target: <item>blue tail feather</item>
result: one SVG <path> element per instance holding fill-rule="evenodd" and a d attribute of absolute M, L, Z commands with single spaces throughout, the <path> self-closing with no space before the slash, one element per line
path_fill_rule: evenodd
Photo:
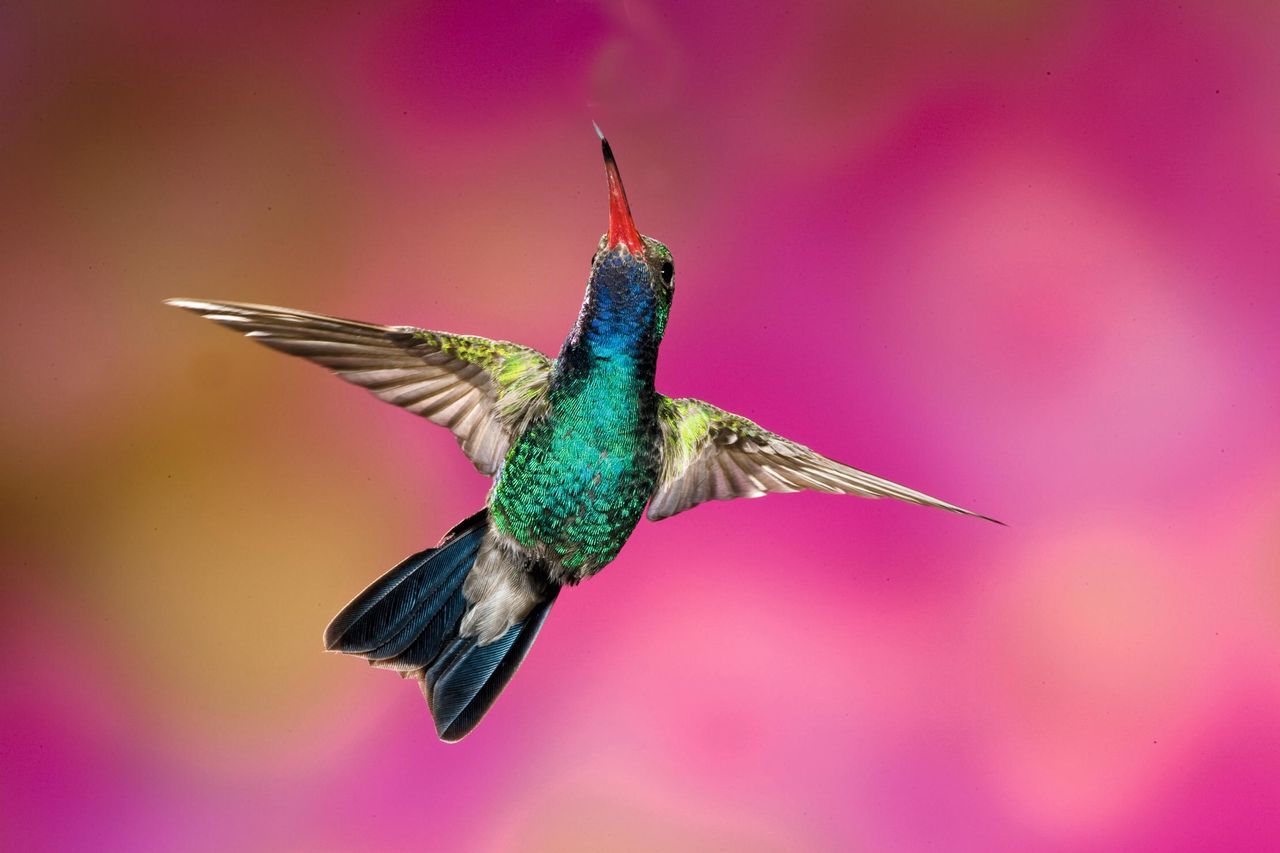
<path fill-rule="evenodd" d="M 436 549 L 432 548 L 410 556 L 363 591 L 344 608 L 330 623 L 326 629 L 324 637 L 325 647 L 330 650 L 351 654 L 361 654 L 377 647 L 378 638 L 385 631 L 384 620 L 364 620 L 369 611 L 400 586 L 411 573 L 420 570 Z"/>
<path fill-rule="evenodd" d="M 403 654 L 412 647 L 424 644 L 438 649 L 448 632 L 455 626 L 465 610 L 465 600 L 459 591 L 475 559 L 479 544 L 465 541 L 452 548 L 439 549 L 429 568 L 420 574 L 431 575 L 430 580 L 412 591 L 417 596 L 411 608 L 401 619 L 398 630 L 388 634 L 380 645 L 364 654 L 372 661 L 406 663 Z M 397 668 L 415 668 L 419 665 Z"/>
<path fill-rule="evenodd" d="M 378 666 L 396 669 L 419 677 L 440 737 L 453 742 L 469 733 L 492 705 L 526 655 L 557 595 L 555 586 L 522 622 L 511 627 L 503 636 L 483 647 L 472 638 L 459 636 L 460 624 L 469 604 L 461 591 L 488 529 L 488 510 L 482 510 L 453 528 L 439 546 L 412 555 L 369 586 L 333 619 L 324 635 L 327 649 L 363 657 Z"/>
<path fill-rule="evenodd" d="M 423 675 L 422 686 L 441 739 L 452 742 L 459 740 L 471 731 L 489 709 L 525 658 L 558 594 L 558 587 L 550 587 L 547 598 L 537 604 L 522 622 L 510 627 L 502 637 L 485 645 L 478 645 L 473 637 L 455 637 Z"/>
<path fill-rule="evenodd" d="M 378 655 L 378 650 L 395 642 L 400 631 L 412 631 L 415 625 L 430 617 L 439 610 L 442 602 L 461 592 L 461 586 L 478 550 L 486 530 L 487 511 L 481 510 L 453 528 L 438 546 L 410 556 L 363 591 L 332 620 L 325 633 L 325 646 L 330 650 L 385 659 L 395 655 Z M 404 643 L 410 643 L 423 628 L 419 627 Z"/>

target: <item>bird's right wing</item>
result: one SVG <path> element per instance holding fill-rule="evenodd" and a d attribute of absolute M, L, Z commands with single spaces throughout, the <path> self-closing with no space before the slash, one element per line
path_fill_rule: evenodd
<path fill-rule="evenodd" d="M 166 303 L 189 310 L 279 351 L 309 359 L 334 371 L 339 377 L 454 432 L 464 452 L 481 472 L 492 476 L 500 467 L 512 439 L 543 404 L 552 362 L 536 350 L 508 342 L 430 331 L 407 326 L 381 326 L 273 306 L 172 298 Z"/>
<path fill-rule="evenodd" d="M 802 445 L 768 431 L 749 420 L 696 399 L 660 397 L 659 418 L 662 435 L 662 467 L 657 489 L 649 505 L 647 516 L 656 522 L 709 500 L 724 500 L 808 489 L 823 492 L 872 497 L 889 497 L 994 521 L 994 520 L 827 458 Z"/>

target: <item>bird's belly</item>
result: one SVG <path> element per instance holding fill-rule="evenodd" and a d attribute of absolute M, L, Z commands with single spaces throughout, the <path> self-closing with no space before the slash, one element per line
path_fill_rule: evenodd
<path fill-rule="evenodd" d="M 549 419 L 534 424 L 512 445 L 490 499 L 491 518 L 498 530 L 516 541 L 525 550 L 546 562 L 554 578 L 571 584 L 594 573 L 614 558 L 634 529 L 657 483 L 657 446 L 645 429 L 635 426 L 621 430 L 582 425 L 555 424 Z"/>

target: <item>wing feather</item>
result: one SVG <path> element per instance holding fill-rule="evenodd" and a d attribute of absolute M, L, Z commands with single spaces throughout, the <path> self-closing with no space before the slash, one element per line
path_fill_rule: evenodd
<path fill-rule="evenodd" d="M 431 331 L 405 326 L 383 326 L 272 306 L 173 298 L 166 303 L 194 312 L 276 350 L 310 360 L 330 369 L 343 380 L 365 388 L 378 397 L 452 430 L 465 453 L 482 473 L 492 475 L 499 469 L 512 439 L 543 405 L 552 362 L 536 350 L 508 342 Z"/>
<path fill-rule="evenodd" d="M 888 497 L 996 521 L 992 519 L 840 463 L 764 429 L 749 420 L 695 399 L 662 397 L 660 403 L 663 466 L 657 490 L 649 505 L 648 516 L 652 521 L 669 517 L 706 501 L 808 490 L 871 497 Z"/>

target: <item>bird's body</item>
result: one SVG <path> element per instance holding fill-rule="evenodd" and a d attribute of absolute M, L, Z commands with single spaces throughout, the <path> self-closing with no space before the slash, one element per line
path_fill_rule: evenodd
<path fill-rule="evenodd" d="M 598 262 L 597 283 L 557 360 L 548 385 L 545 411 L 513 442 L 489 502 L 495 528 L 547 562 L 558 579 L 572 584 L 596 572 L 614 558 L 632 532 L 656 486 L 660 462 L 658 400 L 654 385 L 658 346 L 656 305 L 645 268 L 611 253 Z"/>
<path fill-rule="evenodd" d="M 457 525 L 437 547 L 413 555 L 371 585 L 334 619 L 326 633 L 326 646 L 420 679 L 442 739 L 457 740 L 474 728 L 518 667 L 561 588 L 592 576 L 616 557 L 645 511 L 656 521 L 705 501 L 808 489 L 873 497 L 888 496 L 967 514 L 966 510 L 843 465 L 700 400 L 666 398 L 654 389 L 657 356 L 671 307 L 673 266 L 667 247 L 636 231 L 609 146 L 603 142 L 610 188 L 610 229 L 596 249 L 584 307 L 555 361 L 519 344 L 412 328 L 380 326 L 269 306 L 197 300 L 169 300 L 282 351 L 311 359 L 384 399 L 452 430 L 480 472 L 496 477 L 485 508 Z"/>

